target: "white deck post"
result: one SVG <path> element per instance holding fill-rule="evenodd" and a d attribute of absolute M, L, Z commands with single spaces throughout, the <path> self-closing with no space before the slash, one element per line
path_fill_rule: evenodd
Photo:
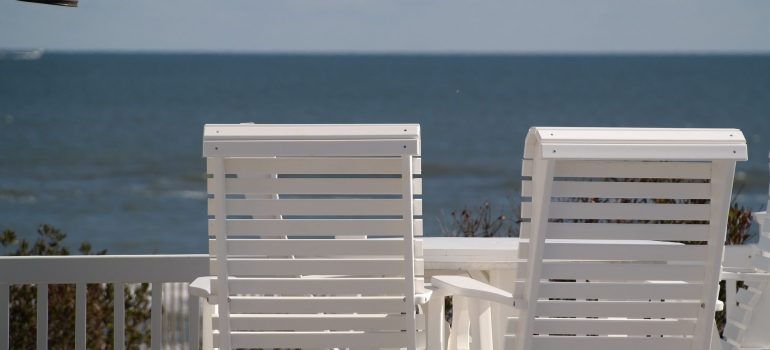
<path fill-rule="evenodd" d="M 38 350 L 48 350 L 48 285 L 44 283 L 39 283 L 37 286 L 37 315 L 36 344 Z"/>
<path fill-rule="evenodd" d="M 114 291 L 114 327 L 113 331 L 114 335 L 114 350 L 123 350 L 125 347 L 125 283 L 116 283 L 113 285 Z"/>
<path fill-rule="evenodd" d="M 162 345 L 162 283 L 158 281 L 152 282 L 151 297 L 151 345 L 153 350 L 160 350 Z"/>
<path fill-rule="evenodd" d="M 84 283 L 76 283 L 76 322 L 75 329 L 76 349 L 81 350 L 86 350 L 87 340 L 86 326 L 87 308 L 87 285 Z"/>
<path fill-rule="evenodd" d="M 9 291 L 10 287 L 8 284 L 0 284 L 0 350 L 9 350 L 9 330 L 10 326 L 9 309 L 9 300 L 10 295 Z"/>

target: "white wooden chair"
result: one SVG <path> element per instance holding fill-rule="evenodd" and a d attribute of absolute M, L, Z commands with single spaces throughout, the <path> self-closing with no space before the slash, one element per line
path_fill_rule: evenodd
<path fill-rule="evenodd" d="M 747 157 L 744 137 L 739 130 L 709 129 L 536 128 L 531 128 L 527 137 L 523 165 L 522 196 L 531 200 L 523 200 L 519 264 L 512 294 L 462 276 L 436 276 L 431 280 L 438 295 L 457 295 L 514 306 L 517 314 L 509 319 L 507 335 L 493 343 L 516 349 L 677 349 L 709 349 L 711 339 L 728 210 L 736 161 Z M 490 348 L 493 338 L 489 333 L 477 327 L 471 331 L 472 349 Z M 488 305 L 476 300 L 476 318 L 488 309 Z M 662 244 L 654 241 L 678 241 L 698 244 Z M 441 341 L 431 337 L 431 345 Z"/>
<path fill-rule="evenodd" d="M 759 239 L 757 245 L 751 248 L 748 268 L 738 268 L 724 267 L 721 277 L 726 280 L 727 310 L 727 319 L 723 335 L 725 339 L 722 345 L 723 350 L 744 349 L 770 349 L 770 219 L 765 212 L 756 212 L 753 217 L 759 224 Z M 736 281 L 744 281 L 747 287 L 736 292 Z"/>
<path fill-rule="evenodd" d="M 217 313 L 214 317 L 214 343 L 221 349 L 244 348 L 416 348 L 418 335 L 424 332 L 424 317 L 416 312 L 417 306 L 426 302 L 431 293 L 424 288 L 421 240 L 413 239 L 422 235 L 421 196 L 419 125 L 272 125 L 237 124 L 233 125 L 205 125 L 203 153 L 207 159 L 209 231 L 212 277 L 199 278 L 191 284 L 191 293 L 217 303 Z"/>

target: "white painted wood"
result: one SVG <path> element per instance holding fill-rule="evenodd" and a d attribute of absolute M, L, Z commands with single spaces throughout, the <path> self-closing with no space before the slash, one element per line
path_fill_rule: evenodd
<path fill-rule="evenodd" d="M 278 331 L 290 329 L 294 331 L 309 332 L 332 331 L 345 331 L 353 329 L 366 332 L 405 331 L 404 327 L 409 321 L 409 317 L 403 314 L 239 314 L 231 316 L 231 330 L 236 331 Z M 215 328 L 220 318 L 213 318 Z M 420 315 L 419 319 L 424 325 L 424 316 Z"/>
<path fill-rule="evenodd" d="M 390 238 L 386 239 L 329 239 L 325 240 L 321 239 L 232 239 L 228 239 L 228 253 L 232 256 L 285 256 L 289 255 L 298 257 L 327 256 L 372 255 L 400 255 L 403 248 L 403 239 Z M 209 240 L 210 254 L 215 254 L 215 241 Z M 399 231 L 391 231 L 396 233 Z"/>
<path fill-rule="evenodd" d="M 405 297 L 393 296 L 329 296 L 307 297 L 257 297 L 235 296 L 231 298 L 231 305 L 245 313 L 350 313 L 358 312 L 362 314 L 381 313 L 388 313 L 395 309 L 404 309 Z"/>
<path fill-rule="evenodd" d="M 683 241 L 701 241 L 708 231 L 709 225 L 705 224 L 658 224 L 652 225 L 644 224 L 622 223 L 549 223 L 549 238 L 558 239 L 582 239 L 605 240 L 660 240 Z M 532 230 L 530 222 L 522 222 L 521 229 L 521 238 L 527 238 Z"/>
<path fill-rule="evenodd" d="M 710 199 L 710 185 L 706 183 L 667 183 L 645 182 L 617 182 L 595 181 L 554 181 L 552 192 L 552 197 L 577 197 L 600 198 L 643 198 L 666 199 Z M 521 197 L 532 197 L 532 180 L 523 180 Z"/>
<path fill-rule="evenodd" d="M 210 157 L 206 161 L 212 164 L 213 171 L 213 180 L 208 180 L 216 182 L 213 187 L 214 197 L 208 201 L 209 205 L 208 211 L 214 218 L 214 224 L 213 228 L 218 247 L 227 247 L 227 226 L 225 221 L 226 217 L 227 209 L 226 201 L 223 195 L 225 192 L 225 182 L 223 181 L 225 177 L 224 160 L 222 157 Z M 215 256 L 218 264 L 217 271 L 212 273 L 216 274 L 218 278 L 217 288 L 220 294 L 224 296 L 217 299 L 217 309 L 219 316 L 226 320 L 229 320 L 230 312 L 229 297 L 230 293 L 227 281 L 229 276 L 227 268 L 228 266 L 226 248 L 224 254 L 220 253 Z M 231 344 L 229 322 L 221 322 L 217 328 L 221 335 L 220 340 L 215 342 L 221 350 L 230 350 Z"/>
<path fill-rule="evenodd" d="M 234 348 L 247 348 L 255 344 L 269 348 L 279 348 L 283 346 L 294 348 L 327 348 L 334 347 L 357 348 L 398 348 L 407 346 L 408 340 L 405 332 L 364 333 L 360 332 L 232 332 L 232 344 Z M 215 342 L 220 334 L 214 334 Z"/>
<path fill-rule="evenodd" d="M 36 344 L 38 350 L 44 350 L 48 349 L 48 284 L 38 284 L 37 287 L 36 309 L 37 307 Z"/>
<path fill-rule="evenodd" d="M 335 216 L 394 216 L 400 214 L 400 200 L 392 199 L 289 199 L 283 200 L 261 199 L 252 200 L 246 199 L 225 199 L 227 215 L 252 216 L 302 215 Z M 415 215 L 422 215 L 422 199 L 414 199 Z M 211 213 L 216 201 L 210 198 L 209 203 L 209 212 Z"/>
<path fill-rule="evenodd" d="M 740 130 L 734 129 L 648 129 L 640 128 L 623 130 L 616 128 L 531 128 L 528 137 L 528 144 L 525 150 L 533 154 L 524 158 L 532 158 L 535 154 L 547 159 L 579 159 L 678 160 L 747 160 L 746 140 Z"/>
<path fill-rule="evenodd" d="M 402 180 L 397 178 L 279 178 L 275 179 L 253 178 L 226 178 L 226 194 L 251 194 L 255 193 L 278 194 L 328 195 L 347 195 L 364 193 L 374 195 L 391 195 L 400 194 Z M 422 178 L 413 179 L 415 187 L 415 194 L 422 194 Z"/>
<path fill-rule="evenodd" d="M 196 350 L 200 349 L 201 333 L 201 322 L 200 299 L 198 298 L 190 297 L 187 302 L 188 302 L 188 341 L 190 350 Z"/>
<path fill-rule="evenodd" d="M 416 275 L 423 275 L 424 267 L 416 265 L 414 250 L 414 216 L 418 215 L 422 215 L 422 200 L 419 200 L 419 210 L 416 204 L 418 200 L 414 200 L 413 164 L 411 156 L 402 156 L 402 189 L 402 216 L 405 234 L 403 239 L 404 245 L 404 276 L 410 283 L 405 284 L 406 296 L 414 296 L 416 293 L 425 291 L 421 286 L 417 291 L 414 281 Z M 414 298 L 407 298 L 404 312 L 407 317 L 407 332 L 408 342 L 407 349 L 411 350 L 415 350 L 417 345 L 417 328 L 415 314 L 416 306 Z M 417 273 L 415 269 L 421 270 Z"/>
<path fill-rule="evenodd" d="M 407 268 L 403 258 L 389 259 L 302 259 L 292 258 L 282 259 L 278 258 L 252 259 L 230 258 L 227 263 L 230 274 L 243 277 L 258 276 L 321 275 L 382 276 L 396 276 L 403 275 L 403 271 Z M 212 272 L 219 272 L 220 268 L 216 261 L 212 261 Z M 230 281 L 233 288 L 236 281 Z"/>
<path fill-rule="evenodd" d="M 703 180 L 709 178 L 710 162 L 679 162 L 675 161 L 657 162 L 618 160 L 561 160 L 556 164 L 554 172 L 555 177 L 570 178 L 632 178 L 655 179 L 686 179 Z M 522 177 L 532 177 L 532 159 L 524 159 L 522 166 Z"/>
<path fill-rule="evenodd" d="M 353 131 L 350 126 L 321 126 L 316 134 L 313 126 L 236 126 L 207 126 L 204 135 L 204 154 L 209 160 L 209 234 L 214 236 L 210 272 L 218 275 L 209 286 L 201 286 L 202 281 L 196 281 L 190 290 L 200 295 L 209 295 L 219 302 L 216 342 L 231 338 L 232 344 L 221 347 L 288 348 L 307 347 L 312 343 L 313 348 L 404 347 L 415 350 L 425 319 L 416 314 L 417 299 L 424 304 L 431 293 L 424 293 L 422 245 L 415 243 L 414 237 L 422 234 L 422 221 L 414 218 L 422 215 L 422 186 L 422 179 L 418 176 L 421 163 L 412 159 L 419 154 L 419 127 L 384 126 L 392 135 L 375 128 Z"/>
<path fill-rule="evenodd" d="M 113 348 L 116 350 L 123 350 L 125 347 L 125 284 L 121 283 L 116 283 L 114 286 L 114 298 L 113 303 L 114 319 L 114 323 L 113 333 L 114 331 Z"/>
<path fill-rule="evenodd" d="M 702 265 L 674 265 L 643 263 L 593 262 L 579 262 L 569 261 L 567 262 L 543 262 L 542 267 L 541 278 L 548 279 L 608 280 L 643 281 L 653 280 L 666 281 L 689 281 L 702 282 L 707 269 Z"/>
<path fill-rule="evenodd" d="M 533 349 L 559 349 L 582 350 L 609 349 L 640 350 L 647 350 L 651 349 L 662 350 L 679 350 L 689 348 L 692 343 L 692 338 L 672 337 L 631 337 L 593 336 L 545 336 L 541 337 L 534 337 L 533 342 Z M 510 337 L 514 339 L 518 337 Z"/>
<path fill-rule="evenodd" d="M 171 282 L 188 282 L 203 274 L 208 273 L 208 254 L 192 255 L 117 255 L 43 256 L 24 256 L 0 257 L 0 274 L 2 283 L 13 284 L 36 284 L 109 283 L 124 282 L 129 283 L 146 282 L 155 280 Z"/>
<path fill-rule="evenodd" d="M 710 226 L 706 270 L 703 293 L 701 299 L 702 305 L 695 332 L 693 349 L 709 349 L 711 340 L 710 336 L 714 326 L 713 317 L 715 310 L 715 305 L 713 301 L 717 299 L 718 293 L 719 274 L 722 260 L 728 219 L 726 214 L 729 210 L 736 162 L 732 160 L 728 161 L 716 161 L 712 163 L 711 189 L 712 195 L 711 200 L 711 211 L 709 220 Z"/>
<path fill-rule="evenodd" d="M 533 181 L 533 200 L 531 209 L 532 217 L 532 238 L 530 242 L 530 249 L 524 254 L 520 251 L 519 257 L 524 257 L 529 261 L 540 262 L 543 257 L 546 234 L 552 206 L 550 202 L 553 179 L 554 161 L 542 159 L 538 153 L 534 158 Z M 532 345 L 533 323 L 538 311 L 538 305 L 537 300 L 539 291 L 542 268 L 542 264 L 534 263 L 527 265 L 523 271 L 527 282 L 524 290 L 514 290 L 514 306 L 520 309 L 520 319 L 525 320 L 519 324 L 517 331 L 516 346 L 520 349 L 530 349 Z M 520 300 L 519 305 L 516 304 L 516 300 Z"/>
<path fill-rule="evenodd" d="M 352 158 L 348 157 L 283 157 L 249 158 L 225 158 L 225 168 L 232 174 L 265 174 L 324 175 L 332 174 L 337 175 L 392 175 L 401 173 L 400 157 L 379 157 L 375 158 L 359 157 Z M 414 174 L 421 174 L 421 158 L 413 158 Z M 207 171 L 210 175 L 214 169 L 207 166 Z"/>
<path fill-rule="evenodd" d="M 539 318 L 535 320 L 534 332 L 540 334 L 623 334 L 641 336 L 657 334 L 659 335 L 670 334 L 693 335 L 695 327 L 695 320 L 687 319 L 639 319 L 607 318 L 603 319 L 593 318 Z M 518 320 L 514 318 L 508 327 L 508 332 L 514 334 Z"/>
<path fill-rule="evenodd" d="M 242 123 L 240 124 L 205 124 L 203 135 L 204 140 L 219 139 L 229 140 L 238 139 L 250 140 L 255 139 L 274 140 L 295 139 L 302 140 L 306 139 L 329 140 L 351 139 L 356 140 L 387 139 L 417 139 L 420 135 L 420 124 L 266 124 Z"/>
<path fill-rule="evenodd" d="M 711 212 L 710 204 L 665 204 L 643 203 L 579 203 L 555 202 L 550 205 L 550 217 L 561 219 L 594 219 L 617 220 L 684 220 L 701 221 L 708 220 Z M 531 202 L 524 202 L 521 207 L 522 218 L 531 218 L 533 209 Z"/>
<path fill-rule="evenodd" d="M 377 235 L 404 236 L 399 229 L 400 219 L 359 219 L 355 220 L 345 219 L 304 219 L 288 220 L 266 219 L 227 219 L 226 223 L 229 237 L 262 235 L 267 236 L 345 236 Z M 420 228 L 415 230 L 417 236 L 422 236 L 422 219 L 418 219 L 415 225 Z M 212 234 L 214 220 L 209 220 L 209 234 Z"/>
<path fill-rule="evenodd" d="M 427 336 L 426 349 L 447 349 L 447 344 L 445 340 L 446 335 L 444 326 L 445 322 L 445 294 L 434 293 L 427 305 L 427 323 L 426 327 L 427 331 Z"/>
<path fill-rule="evenodd" d="M 9 319 L 10 311 L 9 303 L 10 299 L 10 285 L 2 283 L 4 284 L 0 284 L 0 350 L 6 350 L 10 349 L 10 334 L 9 330 L 10 326 L 10 317 Z"/>
<path fill-rule="evenodd" d="M 658 280 L 654 283 L 644 282 L 552 282 L 542 281 L 540 293 L 541 298 L 552 298 L 601 299 L 611 299 L 621 295 L 627 300 L 649 300 L 669 298 L 680 300 L 699 300 L 702 283 L 682 283 L 678 281 L 673 281 L 666 283 Z M 524 282 L 516 282 L 516 288 L 520 287 Z"/>
<path fill-rule="evenodd" d="M 334 294 L 343 289 L 352 294 L 369 295 L 390 295 L 403 293 L 406 280 L 402 277 L 365 277 L 361 278 L 339 277 L 304 277 L 302 278 L 261 278 L 247 279 L 242 284 L 237 281 L 231 281 L 231 290 L 245 293 L 271 295 L 303 295 L 310 294 L 325 295 Z"/>
<path fill-rule="evenodd" d="M 315 140 L 311 141 L 295 140 L 261 140 L 203 141 L 204 157 L 239 157 L 272 156 L 279 154 L 286 156 L 327 156 L 331 154 L 343 154 L 347 156 L 389 156 L 405 154 L 420 155 L 419 140 L 400 139 L 384 140 L 346 140 L 342 141 L 334 140 Z"/>
<path fill-rule="evenodd" d="M 707 247 L 699 245 L 653 245 L 625 244 L 617 242 L 585 241 L 576 244 L 574 241 L 564 241 L 550 240 L 545 243 L 546 249 L 543 259 L 578 260 L 601 260 L 626 261 L 704 261 L 707 253 Z M 523 241 L 520 245 L 520 249 L 529 249 L 529 244 Z"/>
<path fill-rule="evenodd" d="M 532 128 L 527 138 L 523 171 L 523 195 L 532 199 L 522 204 L 522 229 L 513 300 L 518 312 L 510 328 L 517 336 L 505 338 L 516 349 L 590 348 L 657 349 L 708 349 L 710 345 L 717 286 L 735 160 L 745 160 L 745 140 L 738 130 L 708 130 L 569 128 Z M 636 243 L 636 240 L 691 241 L 706 245 L 661 244 L 657 247 Z M 459 287 L 459 292 L 441 287 L 440 278 L 433 277 L 440 291 L 459 295 L 484 288 Z M 650 182 L 644 179 L 684 179 L 677 182 Z M 599 221 L 575 223 L 573 219 Z M 481 295 L 481 299 L 492 300 L 493 296 Z"/>
<path fill-rule="evenodd" d="M 151 345 L 153 350 L 160 350 L 162 346 L 162 308 L 161 304 L 162 298 L 162 283 L 158 282 L 152 282 L 151 287 Z"/>
<path fill-rule="evenodd" d="M 86 302 L 87 292 L 87 285 L 83 283 L 76 284 L 75 323 L 75 346 L 77 350 L 85 350 L 87 343 L 86 324 L 87 306 Z"/>

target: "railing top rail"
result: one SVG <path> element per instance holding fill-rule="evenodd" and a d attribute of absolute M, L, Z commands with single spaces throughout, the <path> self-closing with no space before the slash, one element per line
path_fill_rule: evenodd
<path fill-rule="evenodd" d="M 208 275 L 209 271 L 209 254 L 169 254 L 167 255 L 98 255 L 80 256 L 76 255 L 68 256 L 8 256 L 0 257 L 0 284 L 30 284 L 35 283 L 58 284 L 87 283 L 130 283 L 160 281 L 165 282 L 190 282 L 197 277 Z"/>

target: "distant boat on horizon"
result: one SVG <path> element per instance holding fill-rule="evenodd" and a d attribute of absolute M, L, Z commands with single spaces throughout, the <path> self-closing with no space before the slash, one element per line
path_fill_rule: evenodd
<path fill-rule="evenodd" d="M 30 60 L 36 60 L 41 59 L 44 53 L 44 49 L 38 48 L 39 49 L 17 50 L 4 50 L 0 49 L 0 60 L 21 60 L 25 61 Z"/>

